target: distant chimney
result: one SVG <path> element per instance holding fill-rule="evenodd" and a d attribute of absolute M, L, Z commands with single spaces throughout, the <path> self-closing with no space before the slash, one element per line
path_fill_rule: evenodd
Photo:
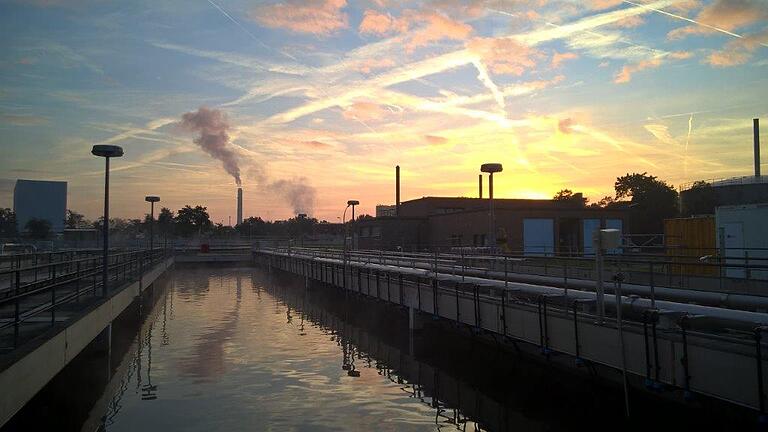
<path fill-rule="evenodd" d="M 479 181 L 478 185 L 479 189 L 479 198 L 482 199 L 483 197 L 483 180 L 482 175 L 481 173 L 478 177 L 478 181 Z"/>
<path fill-rule="evenodd" d="M 242 224 L 243 220 L 243 197 L 242 188 L 238 188 L 237 191 L 237 223 L 238 225 Z"/>
<path fill-rule="evenodd" d="M 759 126 L 759 119 L 755 118 L 753 121 L 754 143 L 754 165 L 755 177 L 759 180 L 761 176 L 761 166 L 760 149 Z"/>
<path fill-rule="evenodd" d="M 396 167 L 396 203 L 395 216 L 399 216 L 400 212 L 400 168 L 398 164 Z"/>

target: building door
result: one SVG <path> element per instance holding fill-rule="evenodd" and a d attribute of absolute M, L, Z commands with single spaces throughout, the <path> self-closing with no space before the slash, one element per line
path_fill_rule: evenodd
<path fill-rule="evenodd" d="M 532 218 L 523 220 L 523 242 L 525 255 L 546 255 L 553 254 L 554 250 L 554 219 L 549 219 Z"/>
<path fill-rule="evenodd" d="M 593 232 L 600 229 L 600 219 L 583 219 L 583 245 L 584 255 L 594 255 L 595 251 L 593 245 Z"/>
<path fill-rule="evenodd" d="M 744 259 L 738 258 L 744 256 L 744 247 L 743 226 L 742 222 L 733 222 L 731 223 L 723 223 L 720 228 L 720 235 L 721 249 L 724 245 L 725 251 L 726 265 L 734 264 L 739 265 L 744 265 Z M 745 268 L 741 267 L 726 267 L 726 276 L 734 278 L 746 278 L 746 273 Z"/>

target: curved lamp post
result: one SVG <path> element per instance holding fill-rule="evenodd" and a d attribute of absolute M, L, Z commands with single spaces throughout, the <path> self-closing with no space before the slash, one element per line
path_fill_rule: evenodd
<path fill-rule="evenodd" d="M 503 168 L 501 163 L 486 163 L 481 165 L 481 172 L 489 173 L 489 236 L 488 240 L 490 247 L 494 250 L 496 246 L 495 218 L 493 196 L 493 174 L 495 173 L 502 172 Z"/>
<path fill-rule="evenodd" d="M 346 218 L 346 212 L 347 210 L 351 205 L 352 209 L 352 219 L 350 220 L 354 221 L 355 213 L 355 209 L 354 209 L 356 205 L 360 205 L 358 200 L 348 200 L 347 202 L 347 206 L 344 211 L 342 219 L 342 224 L 345 225 L 346 221 L 345 216 Z M 345 237 L 345 249 L 346 247 L 346 235 Z"/>
<path fill-rule="evenodd" d="M 153 233 L 154 221 L 154 203 L 160 201 L 160 198 L 157 196 L 146 196 L 145 201 L 149 202 L 151 207 L 150 218 L 150 259 L 153 252 L 153 243 L 154 237 Z"/>
<path fill-rule="evenodd" d="M 96 156 L 104 157 L 106 162 L 105 167 L 105 193 L 104 204 L 103 227 L 103 251 L 102 286 L 102 295 L 106 297 L 108 289 L 108 261 L 109 239 L 109 178 L 110 158 L 117 157 L 122 157 L 124 153 L 122 147 L 111 145 L 93 145 L 91 153 Z"/>

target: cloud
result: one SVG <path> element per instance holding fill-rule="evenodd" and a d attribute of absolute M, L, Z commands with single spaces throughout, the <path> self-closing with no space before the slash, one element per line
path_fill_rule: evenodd
<path fill-rule="evenodd" d="M 622 69 L 614 78 L 614 83 L 620 84 L 621 83 L 626 83 L 631 81 L 632 75 L 637 72 L 648 69 L 655 69 L 662 65 L 664 59 L 680 60 L 689 58 L 693 55 L 689 52 L 679 51 L 677 52 L 672 52 L 662 56 L 658 56 L 635 63 L 624 65 Z"/>
<path fill-rule="evenodd" d="M 613 27 L 626 28 L 634 28 L 642 25 L 646 22 L 642 17 L 638 16 L 631 16 L 618 21 L 612 25 Z"/>
<path fill-rule="evenodd" d="M 42 125 L 48 123 L 49 119 L 47 117 L 30 115 L 13 115 L 9 114 L 7 115 L 0 115 L 0 123 L 4 123 L 9 124 L 16 126 L 35 126 Z"/>
<path fill-rule="evenodd" d="M 358 28 L 360 34 L 384 35 L 392 33 L 403 33 L 408 31 L 411 23 L 407 18 L 395 18 L 390 15 L 373 10 L 366 10 L 362 20 Z"/>
<path fill-rule="evenodd" d="M 624 65 L 620 72 L 614 77 L 614 83 L 626 83 L 631 81 L 632 75 L 637 72 L 640 71 L 659 67 L 661 64 L 661 59 L 657 57 L 647 60 L 641 61 L 637 63 Z"/>
<path fill-rule="evenodd" d="M 263 121 L 265 125 L 284 124 L 316 112 L 337 106 L 346 106 L 356 99 L 369 96 L 379 90 L 401 83 L 474 63 L 478 60 L 478 53 L 465 48 L 402 65 L 363 81 L 339 81 L 340 85 L 333 87 L 330 92 L 310 100 L 303 104 L 273 115 Z M 533 50 L 531 46 L 554 40 L 573 37 L 574 34 L 583 33 L 633 15 L 640 15 L 652 12 L 649 7 L 667 7 L 675 0 L 659 0 L 648 5 L 636 6 L 590 16 L 565 25 L 541 29 L 500 38 L 499 45 L 505 46 L 506 41 L 512 41 L 511 45 L 520 47 L 524 50 Z M 356 49 L 340 62 L 327 68 L 335 70 L 348 66 L 351 61 L 359 62 L 361 58 L 381 56 L 382 49 L 393 55 L 401 44 L 399 38 L 391 38 Z M 517 65 L 506 60 L 493 58 L 494 50 L 489 50 L 487 57 L 501 73 L 505 70 L 517 71 L 522 66 L 531 64 L 530 60 L 524 60 L 522 65 Z M 473 118 L 479 117 L 506 124 L 505 119 L 485 112 L 479 113 L 473 110 L 462 110 L 461 113 Z M 262 88 L 257 86 L 245 96 L 230 104 L 234 104 L 253 98 L 253 94 L 263 92 Z M 431 110 L 435 107 L 431 104 L 418 103 L 418 108 Z M 475 44 L 485 46 L 493 44 Z"/>
<path fill-rule="evenodd" d="M 575 121 L 571 118 L 567 118 L 558 121 L 558 129 L 561 133 L 568 134 L 572 133 L 573 129 L 572 128 L 575 123 Z"/>
<path fill-rule="evenodd" d="M 303 141 L 302 144 L 308 147 L 315 149 L 325 149 L 333 147 L 330 144 L 324 143 L 320 141 L 314 140 L 310 140 L 312 141 Z"/>
<path fill-rule="evenodd" d="M 728 42 L 721 51 L 713 51 L 704 61 L 712 66 L 721 67 L 728 67 L 745 64 L 753 57 L 754 52 L 763 44 L 768 44 L 768 28 L 761 32 Z"/>
<path fill-rule="evenodd" d="M 355 102 L 344 108 L 342 112 L 342 116 L 347 119 L 366 122 L 369 121 L 380 120 L 387 116 L 390 112 L 382 107 L 380 104 L 368 102 Z"/>
<path fill-rule="evenodd" d="M 768 8 L 763 0 L 715 0 L 714 2 L 704 7 L 693 20 L 696 24 L 674 29 L 667 34 L 669 39 L 679 39 L 691 35 L 700 35 L 713 34 L 718 30 L 732 31 L 768 19 Z"/>
<path fill-rule="evenodd" d="M 397 64 L 390 58 L 381 58 L 377 59 L 373 58 L 370 58 L 359 61 L 355 66 L 355 69 L 361 72 L 366 74 L 370 73 L 375 70 L 393 67 Z"/>
<path fill-rule="evenodd" d="M 669 131 L 667 126 L 662 124 L 647 124 L 643 127 L 661 142 L 665 144 L 670 145 L 676 146 L 680 144 L 672 137 Z"/>
<path fill-rule="evenodd" d="M 495 74 L 509 74 L 518 76 L 522 75 L 525 71 L 536 67 L 536 59 L 542 55 L 539 51 L 527 45 L 510 38 L 488 38 L 476 37 L 467 42 L 466 46 L 469 51 L 476 56 Z"/>
<path fill-rule="evenodd" d="M 341 10 L 347 5 L 345 0 L 293 0 L 282 3 L 260 6 L 250 12 L 249 17 L 266 27 L 287 29 L 291 32 L 313 34 L 319 36 L 328 36 L 340 30 L 348 27 L 348 15 Z"/>
<path fill-rule="evenodd" d="M 431 145 L 439 145 L 444 144 L 448 142 L 448 139 L 444 137 L 440 136 L 432 135 L 425 135 L 424 138 L 427 143 Z"/>
<path fill-rule="evenodd" d="M 483 15 L 487 10 L 486 6 L 489 2 L 486 0 L 431 0 L 428 4 L 428 6 L 453 16 L 466 16 L 472 18 L 477 18 Z"/>
<path fill-rule="evenodd" d="M 429 43 L 439 41 L 444 39 L 455 40 L 463 40 L 469 37 L 473 30 L 471 26 L 465 23 L 459 22 L 439 13 L 428 13 L 424 14 L 417 14 L 415 18 L 427 24 L 424 27 L 416 31 L 406 43 L 406 51 L 410 52 L 419 47 L 428 45 Z"/>
<path fill-rule="evenodd" d="M 601 10 L 606 9 L 617 6 L 623 3 L 623 0 L 587 0 L 587 4 L 591 9 L 596 10 Z"/>
<path fill-rule="evenodd" d="M 559 68 L 564 61 L 578 58 L 578 54 L 572 52 L 562 53 L 554 52 L 552 57 L 551 64 L 552 68 Z"/>

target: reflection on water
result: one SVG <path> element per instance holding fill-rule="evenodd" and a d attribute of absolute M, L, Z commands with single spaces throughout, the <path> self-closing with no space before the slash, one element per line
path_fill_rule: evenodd
<path fill-rule="evenodd" d="M 137 336 L 134 349 L 129 351 L 124 372 L 112 379 L 117 382 L 105 412 L 91 414 L 102 417 L 104 430 L 242 430 L 433 430 L 435 426 L 431 408 L 413 398 L 374 367 L 375 363 L 368 357 L 369 368 L 360 369 L 361 353 L 353 344 L 334 331 L 308 320 L 307 315 L 276 295 L 259 272 L 248 269 L 185 269 L 176 271 L 171 285 L 157 304 L 154 318 L 146 323 Z"/>
<path fill-rule="evenodd" d="M 467 338 L 427 329 L 420 338 L 410 338 L 402 311 L 353 300 L 330 288 L 305 289 L 294 280 L 276 280 L 255 269 L 178 269 L 174 272 L 171 283 L 148 314 L 135 339 L 82 430 L 132 431 L 137 430 L 357 430 L 568 430 L 581 425 L 592 425 L 594 429 L 647 429 L 650 420 L 635 419 L 629 422 L 620 417 L 622 403 L 617 389 L 606 389 L 588 377 L 569 381 L 546 365 L 533 365 Z M 642 407 L 661 416 L 654 404 Z"/>

